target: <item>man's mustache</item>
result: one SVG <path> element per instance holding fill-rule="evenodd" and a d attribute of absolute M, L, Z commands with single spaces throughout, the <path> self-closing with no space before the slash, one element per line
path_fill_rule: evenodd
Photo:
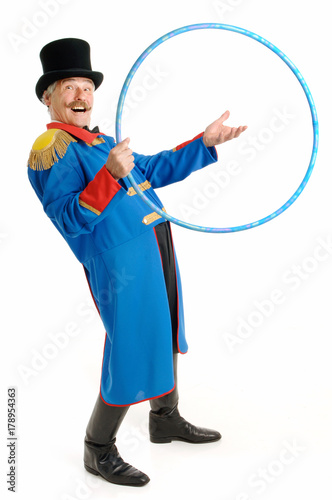
<path fill-rule="evenodd" d="M 71 109 L 75 107 L 83 107 L 86 111 L 90 111 L 92 108 L 88 106 L 86 102 L 77 100 L 75 100 L 65 106 Z"/>

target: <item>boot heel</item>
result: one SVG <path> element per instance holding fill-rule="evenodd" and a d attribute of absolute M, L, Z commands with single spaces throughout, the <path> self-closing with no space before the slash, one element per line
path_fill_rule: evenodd
<path fill-rule="evenodd" d="M 84 465 L 85 469 L 92 474 L 97 476 L 101 475 L 99 473 L 85 464 Z"/>
<path fill-rule="evenodd" d="M 161 444 L 162 443 L 170 443 L 172 442 L 172 438 L 168 437 L 163 437 L 165 438 L 160 437 L 160 438 L 150 436 L 150 441 L 153 443 Z"/>

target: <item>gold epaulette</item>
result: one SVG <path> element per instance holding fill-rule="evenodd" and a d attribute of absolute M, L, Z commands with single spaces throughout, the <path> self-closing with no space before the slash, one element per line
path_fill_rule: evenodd
<path fill-rule="evenodd" d="M 36 139 L 33 145 L 29 156 L 28 167 L 34 170 L 48 170 L 57 162 L 59 158 L 63 158 L 66 152 L 68 147 L 71 142 L 77 142 L 75 138 L 65 131 L 58 129 L 49 129 Z"/>

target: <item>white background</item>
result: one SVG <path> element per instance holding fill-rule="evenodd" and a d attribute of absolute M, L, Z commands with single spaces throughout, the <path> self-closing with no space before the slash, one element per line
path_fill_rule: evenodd
<path fill-rule="evenodd" d="M 2 22 L 3 67 L 2 80 L 2 162 L 0 242 L 1 262 L 1 495 L 7 494 L 6 404 L 8 386 L 17 387 L 17 498 L 52 499 L 165 498 L 196 494 L 214 500 L 241 500 L 331 497 L 331 318 L 330 314 L 332 259 L 330 144 L 330 47 L 328 2 L 300 0 L 271 2 L 256 0 L 87 1 L 83 0 L 19 1 L 10 3 Z M 119 432 L 118 446 L 123 458 L 150 475 L 151 482 L 141 490 L 111 485 L 86 473 L 82 465 L 83 437 L 98 391 L 104 336 L 104 330 L 90 298 L 82 268 L 45 215 L 26 177 L 26 162 L 33 140 L 44 131 L 49 117 L 33 91 L 42 72 L 38 52 L 46 43 L 61 37 L 79 37 L 90 41 L 93 69 L 104 72 L 105 80 L 95 97 L 94 124 L 101 124 L 104 132 L 114 135 L 115 108 L 123 81 L 135 59 L 154 40 L 177 27 L 200 22 L 233 24 L 257 33 L 277 46 L 297 65 L 309 85 L 317 107 L 320 126 L 320 145 L 317 163 L 307 187 L 293 206 L 273 221 L 249 231 L 213 235 L 172 227 L 182 274 L 189 353 L 179 360 L 180 413 L 195 424 L 220 429 L 223 441 L 199 447 L 180 443 L 155 446 L 147 440 L 148 402 L 131 408 Z M 201 225 L 222 226 L 244 224 L 266 216 L 286 202 L 305 176 L 312 145 L 311 117 L 305 95 L 293 74 L 275 54 L 251 39 L 229 32 L 207 30 L 178 36 L 152 52 L 133 80 L 123 120 L 123 136 L 130 135 L 133 149 L 148 154 L 170 148 L 196 135 L 228 108 L 231 112 L 230 125 L 248 124 L 247 133 L 231 144 L 218 147 L 219 163 L 160 193 L 170 214 Z M 212 176 L 226 171 L 223 186 Z"/>

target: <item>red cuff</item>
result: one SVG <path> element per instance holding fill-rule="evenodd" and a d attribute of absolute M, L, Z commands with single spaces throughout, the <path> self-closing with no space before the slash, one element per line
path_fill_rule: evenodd
<path fill-rule="evenodd" d="M 201 138 L 203 136 L 204 132 L 203 132 L 198 135 L 194 137 L 194 138 L 179 145 L 174 148 L 173 147 L 173 152 L 177 151 L 182 148 L 189 144 L 197 139 Z"/>
<path fill-rule="evenodd" d="M 115 195 L 122 187 L 118 184 L 104 165 L 99 171 L 94 178 L 81 193 L 79 197 L 79 204 L 84 207 L 99 215 L 106 207 Z"/>

